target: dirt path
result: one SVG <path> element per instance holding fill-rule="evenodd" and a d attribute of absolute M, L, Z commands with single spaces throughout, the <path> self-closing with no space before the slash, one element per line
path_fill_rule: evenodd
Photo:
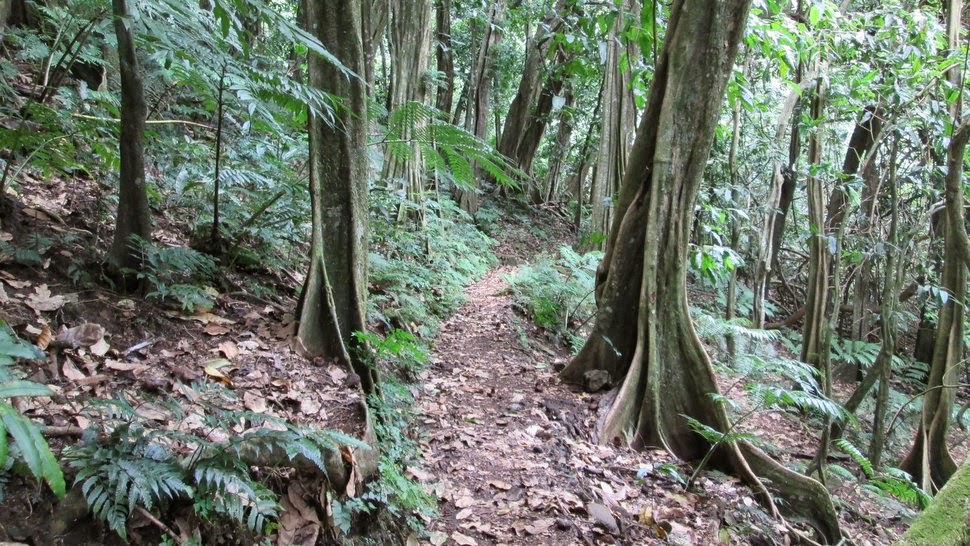
<path fill-rule="evenodd" d="M 649 454 L 618 453 L 611 448 L 591 445 L 586 438 L 599 398 L 573 393 L 557 380 L 553 364 L 564 362 L 569 356 L 541 345 L 529 324 L 514 313 L 504 277 L 515 270 L 504 266 L 468 288 L 468 301 L 445 325 L 432 353 L 433 364 L 419 399 L 426 432 L 424 472 L 439 498 L 441 515 L 429 524 L 432 544 L 540 544 L 649 543 L 651 534 L 646 526 L 636 524 L 630 503 L 641 495 L 643 488 L 635 482 L 639 462 L 648 460 Z"/>

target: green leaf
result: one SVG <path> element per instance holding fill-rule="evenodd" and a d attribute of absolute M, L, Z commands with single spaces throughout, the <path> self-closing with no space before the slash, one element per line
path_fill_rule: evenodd
<path fill-rule="evenodd" d="M 54 456 L 36 424 L 17 412 L 10 404 L 0 403 L 0 419 L 4 424 L 16 443 L 26 464 L 36 478 L 45 480 L 58 498 L 64 498 L 66 488 L 63 474 Z"/>
<path fill-rule="evenodd" d="M 29 381 L 21 380 L 16 380 L 4 383 L 0 383 L 0 399 L 22 396 L 49 396 L 54 393 L 46 386 Z"/>

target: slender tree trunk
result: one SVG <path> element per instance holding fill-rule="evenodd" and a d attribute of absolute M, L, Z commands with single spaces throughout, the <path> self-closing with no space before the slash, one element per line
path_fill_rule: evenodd
<path fill-rule="evenodd" d="M 135 237 L 143 243 L 151 240 L 151 216 L 148 201 L 144 162 L 144 137 L 147 112 L 142 76 L 137 58 L 132 28 L 133 24 L 125 0 L 112 0 L 113 23 L 118 46 L 122 98 L 121 111 L 121 129 L 119 141 L 121 164 L 119 179 L 119 199 L 114 236 L 111 249 L 112 261 L 122 275 L 129 271 L 140 271 L 142 251 Z"/>
<path fill-rule="evenodd" d="M 784 230 L 784 223 L 794 195 L 795 183 L 794 167 L 800 153 L 799 141 L 798 110 L 801 95 L 815 83 L 814 72 L 801 81 L 798 90 L 794 90 L 788 95 L 778 119 L 774 140 L 775 148 L 781 148 L 790 123 L 791 133 L 789 144 L 789 158 L 788 169 L 784 168 L 779 160 L 773 160 L 771 178 L 765 206 L 765 222 L 763 226 L 754 269 L 754 277 L 752 322 L 756 328 L 763 328 L 765 321 L 764 299 L 768 296 L 768 287 L 777 251 L 780 246 Z M 801 63 L 798 70 L 798 76 L 802 73 Z"/>
<path fill-rule="evenodd" d="M 331 94 L 345 98 L 344 107 L 334 113 L 334 123 L 313 114 L 310 119 L 310 188 L 313 223 L 309 269 L 298 306 L 298 341 L 309 355 L 338 359 L 349 365 L 361 377 L 361 387 L 371 393 L 376 383 L 371 369 L 360 358 L 353 332 L 366 330 L 365 315 L 368 216 L 367 201 L 368 166 L 366 155 L 367 132 L 366 83 L 359 78 L 347 76 L 322 58 L 311 56 L 309 60 L 309 82 L 315 87 Z M 365 74 L 360 0 L 311 0 L 307 2 L 309 31 L 345 66 L 357 74 Z"/>
<path fill-rule="evenodd" d="M 553 202 L 560 193 L 560 182 L 568 151 L 573 128 L 572 119 L 573 92 L 571 86 L 567 85 L 564 92 L 565 98 L 564 103 L 560 111 L 557 134 L 553 147 L 553 155 L 550 161 L 549 170 L 546 177 L 547 181 L 544 201 Z"/>
<path fill-rule="evenodd" d="M 435 0 L 436 28 L 436 45 L 435 49 L 437 70 L 441 73 L 442 83 L 436 92 L 435 107 L 447 116 L 451 116 L 454 96 L 455 73 L 454 56 L 452 48 L 451 21 L 452 0 Z"/>
<path fill-rule="evenodd" d="M 819 368 L 822 364 L 824 358 L 827 363 L 828 347 L 825 342 L 825 329 L 828 313 L 830 260 L 839 258 L 830 249 L 834 249 L 837 235 L 825 229 L 824 188 L 823 182 L 817 175 L 810 175 L 807 182 L 808 215 L 810 236 L 808 241 L 809 253 L 809 265 L 806 300 L 806 310 L 804 322 L 800 360 Z M 808 161 L 811 166 L 821 166 L 823 140 L 820 126 L 809 137 Z M 812 120 L 821 120 L 821 113 L 824 97 L 821 78 L 819 78 L 812 106 Z M 841 191 L 836 187 L 835 192 Z"/>
<path fill-rule="evenodd" d="M 507 0 L 492 0 L 488 10 L 488 19 L 482 30 L 483 36 L 466 85 L 466 118 L 465 129 L 484 140 L 488 137 L 489 107 L 492 76 L 492 66 L 496 48 L 502 37 L 501 26 L 504 20 Z M 478 190 L 478 180 L 481 169 L 476 165 L 474 169 L 474 179 L 470 188 L 456 188 L 455 197 L 461 208 L 470 214 L 476 213 L 481 205 Z"/>
<path fill-rule="evenodd" d="M 399 109 L 413 107 L 414 103 L 424 105 L 427 101 L 425 76 L 430 60 L 432 0 L 391 0 L 390 52 L 389 109 L 391 118 L 395 119 Z M 385 157 L 382 177 L 390 187 L 398 187 L 403 190 L 408 202 L 399 207 L 398 222 L 410 218 L 424 225 L 425 217 L 423 194 L 425 187 L 425 168 L 420 146 L 412 141 L 427 121 L 419 116 L 403 116 L 397 130 L 399 139 L 406 142 L 389 145 Z"/>
<path fill-rule="evenodd" d="M 945 205 L 944 264 L 941 286 L 950 296 L 939 312 L 936 341 L 918 430 L 914 445 L 899 467 L 908 472 L 928 491 L 938 490 L 957 469 L 949 451 L 946 436 L 949 428 L 958 374 L 963 358 L 964 318 L 966 299 L 967 267 L 970 262 L 970 250 L 964 220 L 963 174 L 965 166 L 964 155 L 970 130 L 970 121 L 963 121 L 951 138 L 948 150 L 948 169 L 945 182 Z"/>
<path fill-rule="evenodd" d="M 899 288 L 902 278 L 905 260 L 900 259 L 900 251 L 898 230 L 899 216 L 897 198 L 897 175 L 898 145 L 894 139 L 889 162 L 889 175 L 887 183 L 890 200 L 890 209 L 891 215 L 885 265 L 880 326 L 882 337 L 880 351 L 874 366 L 880 370 L 879 387 L 872 423 L 872 434 L 868 454 L 874 468 L 880 468 L 885 440 L 885 418 L 889 401 L 890 382 L 892 375 L 892 360 L 895 354 L 896 342 L 897 316 L 899 301 Z"/>
<path fill-rule="evenodd" d="M 639 2 L 635 0 L 624 0 L 609 35 L 600 101 L 601 122 L 600 139 L 591 187 L 591 218 L 589 247 L 602 250 L 606 247 L 614 217 L 614 195 L 619 191 L 635 134 L 636 121 L 630 71 L 621 66 L 621 57 L 625 54 L 630 58 L 636 58 L 639 49 L 621 36 L 626 28 L 628 15 L 637 13 Z"/>
<path fill-rule="evenodd" d="M 724 408 L 708 396 L 718 390 L 710 360 L 695 331 L 689 315 L 686 288 L 688 244 L 695 202 L 708 158 L 728 76 L 730 75 L 750 6 L 748 0 L 675 0 L 671 6 L 666 38 L 617 201 L 616 219 L 599 280 L 597 322 L 583 350 L 562 372 L 563 380 L 582 383 L 587 371 L 604 370 L 620 384 L 616 399 L 598 428 L 600 442 L 626 444 L 636 448 L 662 446 L 682 459 L 697 461 L 714 448 L 713 464 L 737 475 L 756 490 L 758 497 L 775 511 L 771 495 L 759 476 L 769 479 L 771 488 L 785 500 L 783 508 L 813 524 L 826 542 L 835 543 L 842 536 L 831 500 L 819 483 L 782 466 L 751 445 L 741 442 L 723 442 L 714 447 L 688 425 L 685 415 L 724 433 L 731 429 Z"/>

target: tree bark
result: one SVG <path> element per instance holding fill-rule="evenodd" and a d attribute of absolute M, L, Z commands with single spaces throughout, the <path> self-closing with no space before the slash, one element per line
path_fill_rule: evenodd
<path fill-rule="evenodd" d="M 967 459 L 954 476 L 933 500 L 928 508 L 916 519 L 897 544 L 897 546 L 964 546 L 970 543 L 970 505 L 966 502 L 970 495 L 970 459 Z"/>
<path fill-rule="evenodd" d="M 523 146 L 526 135 L 526 129 L 531 118 L 536 117 L 531 114 L 540 96 L 542 77 L 547 70 L 543 70 L 548 51 L 556 32 L 563 22 L 563 11 L 566 7 L 565 0 L 557 0 L 556 4 L 545 16 L 543 21 L 538 25 L 534 34 L 528 44 L 523 71 L 516 93 L 509 107 L 501 133 L 502 137 L 498 142 L 497 150 L 514 161 L 519 168 L 528 173 L 528 168 L 523 166 Z"/>
<path fill-rule="evenodd" d="M 963 360 L 964 308 L 966 301 L 967 266 L 970 261 L 970 249 L 963 216 L 964 203 L 963 188 L 964 154 L 970 134 L 970 120 L 962 122 L 952 135 L 948 149 L 948 164 L 945 182 L 945 197 L 944 262 L 941 286 L 950 295 L 940 310 L 937 325 L 937 333 L 920 423 L 913 447 L 900 466 L 928 491 L 938 490 L 956 470 L 956 465 L 949 452 L 946 436 L 950 424 L 958 373 Z"/>
<path fill-rule="evenodd" d="M 506 0 L 492 0 L 488 9 L 488 18 L 482 31 L 483 36 L 471 69 L 466 86 L 467 91 L 465 125 L 466 130 L 483 140 L 488 137 L 489 108 L 494 52 L 502 37 L 501 26 L 505 16 Z M 461 208 L 470 214 L 476 213 L 480 206 L 478 191 L 478 180 L 481 169 L 475 164 L 472 186 L 468 188 L 456 188 L 455 197 Z"/>
<path fill-rule="evenodd" d="M 144 162 L 144 137 L 147 111 L 142 76 L 137 58 L 131 19 L 125 0 L 112 0 L 114 30 L 118 45 L 122 100 L 121 109 L 121 128 L 119 142 L 120 163 L 119 188 L 119 199 L 114 236 L 111 249 L 111 257 L 121 276 L 129 276 L 127 272 L 140 270 L 141 258 L 140 243 L 133 239 L 140 239 L 141 243 L 150 242 L 151 234 L 151 216 L 148 201 Z"/>
<path fill-rule="evenodd" d="M 392 118 L 399 109 L 409 108 L 412 103 L 423 104 L 427 103 L 427 90 L 424 78 L 430 62 L 432 0 L 391 0 L 391 24 L 389 28 L 390 70 L 389 111 Z M 383 168 L 382 178 L 389 186 L 403 190 L 408 202 L 402 205 L 398 214 L 399 222 L 411 217 L 423 224 L 424 212 L 423 194 L 425 187 L 425 170 L 420 145 L 412 140 L 427 121 L 418 116 L 403 116 L 403 121 L 397 129 L 399 139 L 405 142 L 388 146 Z"/>
<path fill-rule="evenodd" d="M 333 95 L 344 97 L 344 107 L 334 112 L 334 123 L 313 114 L 310 119 L 310 187 L 312 210 L 312 234 L 309 271 L 304 284 L 297 312 L 298 321 L 297 336 L 306 354 L 341 360 L 359 374 L 364 392 L 373 391 L 375 379 L 370 369 L 361 359 L 352 333 L 365 330 L 365 308 L 368 228 L 366 134 L 368 121 L 367 117 L 365 81 L 359 77 L 347 77 L 324 59 L 312 55 L 309 61 L 309 78 L 311 85 Z M 345 66 L 356 74 L 365 74 L 360 0 L 312 0 L 307 3 L 309 31 Z"/>
<path fill-rule="evenodd" d="M 442 75 L 443 82 L 437 90 L 435 106 L 447 117 L 451 115 L 454 96 L 455 73 L 454 56 L 452 48 L 451 25 L 451 18 L 452 0 L 435 0 L 436 26 L 436 39 L 437 43 L 435 48 L 437 69 Z"/>
<path fill-rule="evenodd" d="M 604 79 L 600 98 L 601 124 L 600 137 L 591 184 L 591 218 L 589 248 L 603 250 L 606 246 L 613 219 L 614 195 L 619 191 L 635 134 L 636 121 L 630 71 L 621 67 L 621 58 L 624 54 L 633 59 L 638 53 L 638 48 L 628 40 L 622 38 L 621 34 L 626 27 L 627 15 L 636 13 L 638 0 L 624 0 L 609 35 L 604 71 Z"/>
<path fill-rule="evenodd" d="M 827 542 L 836 543 L 841 535 L 832 502 L 821 484 L 784 467 L 744 442 L 724 442 L 715 447 L 691 428 L 683 416 L 688 416 L 724 433 L 730 429 L 725 410 L 708 395 L 718 391 L 711 363 L 689 317 L 686 288 L 688 244 L 695 202 L 708 158 L 728 76 L 730 75 L 751 3 L 747 0 L 675 0 L 671 6 L 666 39 L 617 201 L 616 218 L 598 286 L 597 323 L 583 350 L 562 372 L 563 380 L 580 383 L 588 370 L 604 370 L 620 383 L 617 397 L 599 427 L 599 441 L 640 447 L 661 446 L 682 459 L 699 461 L 710 449 L 716 449 L 712 463 L 739 476 L 754 488 L 759 498 L 775 510 L 770 493 L 758 476 L 769 478 L 772 489 L 786 500 L 784 507 L 794 517 L 810 522 Z"/>

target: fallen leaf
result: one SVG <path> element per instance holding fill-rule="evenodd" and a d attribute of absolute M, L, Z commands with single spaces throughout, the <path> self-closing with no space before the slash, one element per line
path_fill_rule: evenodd
<path fill-rule="evenodd" d="M 511 489 L 511 485 L 505 482 L 497 480 L 493 480 L 488 482 L 488 484 L 495 488 L 503 491 L 507 491 Z"/>
<path fill-rule="evenodd" d="M 236 344 L 231 341 L 226 341 L 219 344 L 218 349 L 226 358 L 231 360 L 239 355 L 239 349 Z"/>
<path fill-rule="evenodd" d="M 52 295 L 47 285 L 44 284 L 36 287 L 34 293 L 30 295 L 26 298 L 24 303 L 38 313 L 54 311 L 59 309 L 67 303 L 67 299 L 61 295 Z"/>
<path fill-rule="evenodd" d="M 10 301 L 8 296 L 5 290 L 4 289 L 2 284 L 0 284 L 0 303 L 6 303 Z"/>
<path fill-rule="evenodd" d="M 461 520 L 466 519 L 475 514 L 472 508 L 467 508 L 459 511 L 455 516 L 456 520 Z"/>
<path fill-rule="evenodd" d="M 92 347 L 102 341 L 105 334 L 104 328 L 98 324 L 94 323 L 84 323 L 71 328 L 62 328 L 58 333 L 56 340 L 57 342 L 73 348 L 84 347 Z"/>
<path fill-rule="evenodd" d="M 215 336 L 228 334 L 231 331 L 227 328 L 217 323 L 211 322 L 213 323 L 207 323 L 206 327 L 203 330 L 203 332 L 211 336 Z"/>
<path fill-rule="evenodd" d="M 455 532 L 451 534 L 451 539 L 461 546 L 477 546 L 478 543 L 472 538 L 459 532 Z"/>
<path fill-rule="evenodd" d="M 429 540 L 432 546 L 442 546 L 449 538 L 448 534 L 442 532 L 436 531 L 431 533 Z"/>
<path fill-rule="evenodd" d="M 347 371 L 342 368 L 338 366 L 330 366 L 327 370 L 327 374 L 335 385 L 339 385 L 343 383 L 346 379 L 348 375 Z"/>
<path fill-rule="evenodd" d="M 459 508 L 466 508 L 472 506 L 476 504 L 475 500 L 470 496 L 463 496 L 455 501 L 455 506 Z"/>
<path fill-rule="evenodd" d="M 243 395 L 243 399 L 245 407 L 250 410 L 257 413 L 264 413 L 267 409 L 267 404 L 265 398 L 247 390 Z"/>
<path fill-rule="evenodd" d="M 87 377 L 84 373 L 77 369 L 73 362 L 70 358 L 66 358 L 62 367 L 62 371 L 65 378 L 72 381 L 77 381 L 83 379 Z"/>
<path fill-rule="evenodd" d="M 37 347 L 42 350 L 46 350 L 50 344 L 53 339 L 53 335 L 48 325 L 42 325 L 41 333 L 37 335 L 36 342 Z"/>
<path fill-rule="evenodd" d="M 541 534 L 546 532 L 552 527 L 556 520 L 549 518 L 543 519 L 537 520 L 530 525 L 526 526 L 525 530 L 528 534 L 535 535 Z"/>
<path fill-rule="evenodd" d="M 90 346 L 91 353 L 97 356 L 103 356 L 107 353 L 110 348 L 110 346 L 103 338 L 93 345 Z"/>
<path fill-rule="evenodd" d="M 232 365 L 230 361 L 224 358 L 216 358 L 206 362 L 204 366 L 204 372 L 208 375 L 217 379 L 228 386 L 232 385 L 231 379 L 220 370 L 221 368 Z"/>
<path fill-rule="evenodd" d="M 148 365 L 137 363 L 133 363 L 123 362 L 109 359 L 104 362 L 106 368 L 118 371 L 128 371 L 132 372 L 136 375 L 150 368 Z"/>

